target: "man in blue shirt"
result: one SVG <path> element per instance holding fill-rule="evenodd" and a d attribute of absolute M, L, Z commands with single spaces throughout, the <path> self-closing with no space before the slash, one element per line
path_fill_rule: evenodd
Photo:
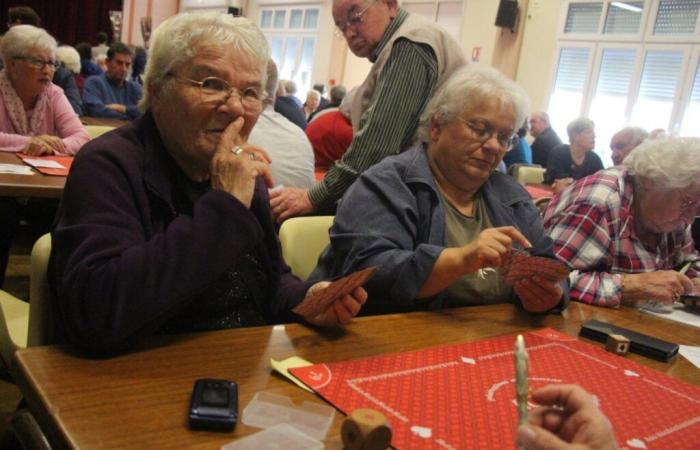
<path fill-rule="evenodd" d="M 126 79 L 132 60 L 132 51 L 124 44 L 120 42 L 114 42 L 108 51 L 106 63 L 107 69 L 104 74 L 89 77 L 85 83 L 83 98 L 83 102 L 88 116 L 113 118 L 127 120 L 134 119 L 141 115 L 137 105 L 142 95 L 142 88 L 139 84 Z"/>

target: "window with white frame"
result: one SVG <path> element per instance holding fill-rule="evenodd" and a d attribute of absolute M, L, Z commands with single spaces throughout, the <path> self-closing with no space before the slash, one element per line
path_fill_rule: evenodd
<path fill-rule="evenodd" d="M 566 124 L 580 116 L 590 117 L 596 124 L 596 150 L 606 166 L 611 164 L 609 142 L 614 133 L 625 126 L 641 126 L 649 131 L 659 128 L 684 136 L 700 136 L 700 67 L 700 0 L 655 0 L 633 1 L 591 0 L 568 0 L 563 3 L 557 53 L 547 111 L 552 119 L 552 127 L 566 141 Z"/>
<path fill-rule="evenodd" d="M 303 5 L 268 6 L 261 8 L 260 13 L 259 25 L 270 46 L 272 58 L 277 65 L 280 79 L 289 79 L 295 81 L 297 88 L 296 96 L 303 100 L 307 90 L 311 88 L 314 55 L 318 37 L 320 5 L 303 4 Z"/>

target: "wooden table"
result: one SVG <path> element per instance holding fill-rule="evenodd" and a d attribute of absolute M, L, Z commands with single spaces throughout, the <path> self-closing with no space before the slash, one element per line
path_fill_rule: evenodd
<path fill-rule="evenodd" d="M 101 118 L 95 117 L 83 116 L 79 118 L 84 125 L 93 125 L 106 126 L 119 127 L 126 124 L 130 123 L 130 121 L 118 119 L 110 118 Z"/>
<path fill-rule="evenodd" d="M 33 169 L 34 175 L 20 175 L 0 173 L 0 196 L 9 197 L 28 197 L 61 198 L 67 177 L 57 176 L 44 175 Z M 9 164 L 26 165 L 13 153 L 0 152 L 0 163 Z"/>
<path fill-rule="evenodd" d="M 302 390 L 276 374 L 271 374 L 269 360 L 298 355 L 313 362 L 330 362 L 480 339 L 543 327 L 552 327 L 574 336 L 578 334 L 582 322 L 589 319 L 603 320 L 681 344 L 700 345 L 700 332 L 695 328 L 668 321 L 627 308 L 617 310 L 588 306 L 575 303 L 561 316 L 532 317 L 511 305 L 498 305 L 429 312 L 359 318 L 344 330 L 334 330 L 321 333 L 297 324 L 152 338 L 131 354 L 104 360 L 90 360 L 77 357 L 58 347 L 36 347 L 18 351 L 16 358 L 15 377 L 33 413 L 56 448 L 178 448 L 211 449 L 258 430 L 239 423 L 234 433 L 196 432 L 188 430 L 186 416 L 193 380 L 203 377 L 232 379 L 239 384 L 239 413 L 259 390 L 290 396 L 298 403 L 302 400 L 323 401 L 314 395 Z M 680 356 L 668 364 L 631 354 L 630 359 L 695 385 L 700 385 L 700 371 Z M 329 448 L 340 448 L 339 428 L 343 415 L 338 413 L 325 444 Z"/>

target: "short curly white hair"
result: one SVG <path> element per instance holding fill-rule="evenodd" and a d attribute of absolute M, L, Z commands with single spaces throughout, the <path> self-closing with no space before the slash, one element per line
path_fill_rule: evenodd
<path fill-rule="evenodd" d="M 0 41 L 0 57 L 5 61 L 18 57 L 26 56 L 28 52 L 34 49 L 39 49 L 49 51 L 55 58 L 57 45 L 56 41 L 46 30 L 30 25 L 17 25 L 10 28 Z"/>
<path fill-rule="evenodd" d="M 234 17 L 226 13 L 208 12 L 204 13 L 180 13 L 165 20 L 154 32 L 144 76 L 144 94 L 139 106 L 144 111 L 150 107 L 151 91 L 156 92 L 161 90 L 169 80 L 170 76 L 194 57 L 196 53 L 204 48 L 221 48 L 229 46 L 253 57 L 259 67 L 261 86 L 265 86 L 267 77 L 267 64 L 269 57 L 269 47 L 263 34 L 253 22 L 243 17 Z"/>
<path fill-rule="evenodd" d="M 661 190 L 685 189 L 694 186 L 700 185 L 700 138 L 671 138 L 644 141 L 627 156 L 622 163 L 632 175 L 652 181 Z"/>
<path fill-rule="evenodd" d="M 450 77 L 428 104 L 422 114 L 418 137 L 427 142 L 429 138 L 430 121 L 433 120 L 442 125 L 452 122 L 456 116 L 467 111 L 471 111 L 488 101 L 497 100 L 501 106 L 509 105 L 514 109 L 514 129 L 518 129 L 527 117 L 529 108 L 529 98 L 523 89 L 496 69 L 483 67 L 469 66 L 457 70 Z"/>
<path fill-rule="evenodd" d="M 59 46 L 56 52 L 56 58 L 69 70 L 73 73 L 76 74 L 80 73 L 81 67 L 80 55 L 74 47 L 65 45 L 67 46 Z"/>

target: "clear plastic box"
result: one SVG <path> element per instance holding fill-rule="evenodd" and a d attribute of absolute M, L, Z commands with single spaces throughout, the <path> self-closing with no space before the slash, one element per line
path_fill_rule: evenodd
<path fill-rule="evenodd" d="M 299 407 L 295 406 L 293 402 L 287 397 L 265 392 L 258 392 L 243 411 L 242 422 L 246 425 L 261 428 L 268 428 L 280 424 L 287 424 L 296 428 L 311 437 L 320 441 L 324 440 L 334 418 L 335 408 L 315 402 L 305 402 Z"/>
<path fill-rule="evenodd" d="M 324 450 L 324 445 L 322 442 L 312 438 L 294 427 L 287 424 L 279 424 L 236 441 L 231 442 L 221 447 L 221 450 L 258 450 L 262 449 L 271 450 Z"/>

